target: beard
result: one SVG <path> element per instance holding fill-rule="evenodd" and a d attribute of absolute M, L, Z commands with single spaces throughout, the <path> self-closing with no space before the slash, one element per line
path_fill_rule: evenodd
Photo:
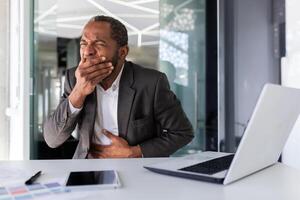
<path fill-rule="evenodd" d="M 114 68 L 111 74 L 107 77 L 103 79 L 105 81 L 111 78 L 115 72 L 115 71 L 119 70 L 117 68 L 119 67 L 117 67 L 119 56 L 118 50 L 116 50 L 113 56 L 110 61 L 112 64 L 112 65 Z"/>
<path fill-rule="evenodd" d="M 118 65 L 118 60 L 119 54 L 117 49 L 113 56 L 111 61 L 113 66 L 116 67 L 117 63 Z"/>

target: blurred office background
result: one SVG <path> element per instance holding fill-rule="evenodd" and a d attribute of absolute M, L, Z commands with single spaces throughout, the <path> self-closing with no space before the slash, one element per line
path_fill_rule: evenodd
<path fill-rule="evenodd" d="M 180 100 L 185 111 L 195 130 L 195 137 L 191 143 L 173 155 L 180 156 L 206 150 L 234 152 L 245 129 L 263 85 L 268 82 L 296 87 L 300 87 L 300 70 L 298 69 L 300 40 L 300 15 L 297 9 L 300 5 L 298 0 L 127 0 L 1 0 L 0 5 L 1 12 L 0 37 L 0 70 L 2 78 L 0 84 L 0 125 L 1 129 L 0 140 L 0 159 L 44 159 L 71 158 L 77 143 L 76 133 L 59 149 L 49 149 L 43 139 L 43 121 L 56 107 L 63 91 L 64 75 L 66 69 L 76 66 L 79 61 L 79 41 L 83 25 L 94 15 L 110 15 L 124 23 L 128 29 L 130 52 L 128 59 L 146 67 L 159 70 L 167 74 L 171 88 Z M 300 142 L 300 128 L 296 125 L 283 155 L 283 161 L 292 165 L 300 165 L 300 161 L 294 161 L 300 151 L 297 146 Z"/>

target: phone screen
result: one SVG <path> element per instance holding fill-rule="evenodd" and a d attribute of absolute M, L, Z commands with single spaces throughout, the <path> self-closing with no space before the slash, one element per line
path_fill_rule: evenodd
<path fill-rule="evenodd" d="M 112 170 L 105 170 L 101 171 L 91 171 L 75 172 L 71 172 L 69 176 L 67 181 L 66 186 L 73 186 L 92 185 L 111 185 L 118 184 L 118 177 L 116 171 Z"/>

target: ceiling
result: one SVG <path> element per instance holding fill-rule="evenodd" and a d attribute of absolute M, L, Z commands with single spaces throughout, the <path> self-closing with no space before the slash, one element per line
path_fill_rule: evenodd
<path fill-rule="evenodd" d="M 35 0 L 35 16 L 34 21 L 35 27 L 35 31 L 39 33 L 39 40 L 45 40 L 58 37 L 69 38 L 76 38 L 80 37 L 83 26 L 92 16 L 99 15 L 109 15 L 119 20 L 127 27 L 129 38 L 129 44 L 139 46 L 158 45 L 159 41 L 159 0 L 46 0 Z"/>

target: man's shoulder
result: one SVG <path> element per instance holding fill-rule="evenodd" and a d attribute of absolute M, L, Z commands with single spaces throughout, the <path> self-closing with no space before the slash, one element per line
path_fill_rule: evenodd
<path fill-rule="evenodd" d="M 135 78 L 140 78 L 144 79 L 145 78 L 149 78 L 153 79 L 154 78 L 158 78 L 162 76 L 163 74 L 163 73 L 155 69 L 147 68 L 129 61 L 127 62 L 133 70 L 134 74 L 136 75 Z"/>
<path fill-rule="evenodd" d="M 76 81 L 75 72 L 77 67 L 74 67 L 66 69 L 65 74 L 65 81 L 67 81 L 72 88 L 76 83 Z"/>
<path fill-rule="evenodd" d="M 66 69 L 65 74 L 69 76 L 75 76 L 75 72 L 77 68 L 78 67 L 74 67 Z"/>
<path fill-rule="evenodd" d="M 75 76 L 75 72 L 77 68 L 78 67 L 74 67 L 66 69 L 65 74 L 66 79 L 68 79 L 68 80 L 73 82 L 74 81 L 76 80 Z"/>

